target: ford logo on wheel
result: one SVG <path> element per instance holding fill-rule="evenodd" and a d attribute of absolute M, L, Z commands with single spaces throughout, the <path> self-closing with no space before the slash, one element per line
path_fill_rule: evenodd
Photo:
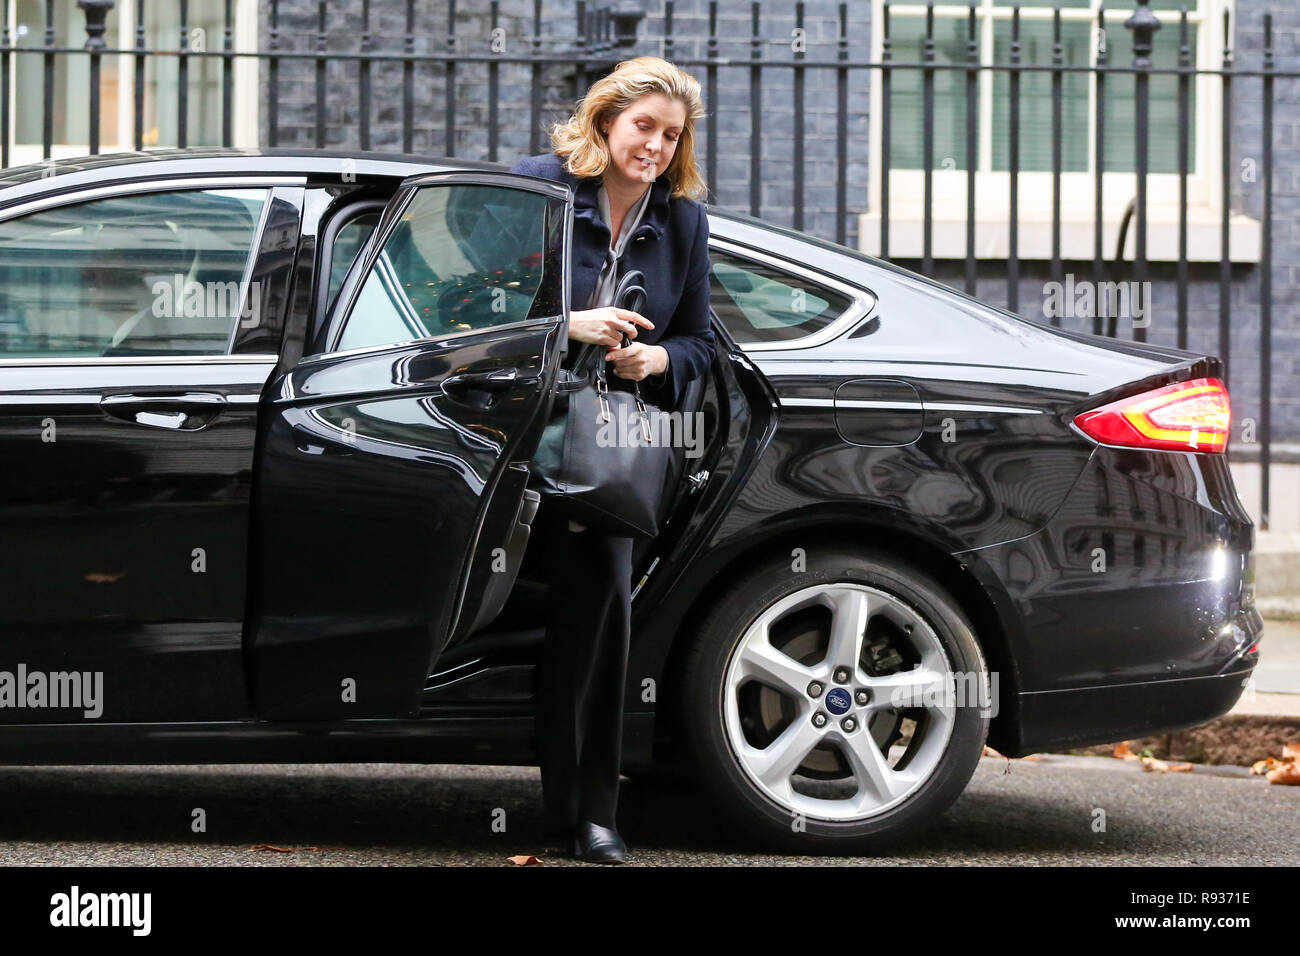
<path fill-rule="evenodd" d="M 831 690 L 826 697 L 826 704 L 827 710 L 834 715 L 838 716 L 847 712 L 851 705 L 851 697 L 847 689 L 838 687 Z"/>

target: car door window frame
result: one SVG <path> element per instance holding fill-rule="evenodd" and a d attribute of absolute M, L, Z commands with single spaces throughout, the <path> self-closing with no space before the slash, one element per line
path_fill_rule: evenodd
<path fill-rule="evenodd" d="M 477 185 L 517 189 L 566 202 L 570 219 L 572 215 L 573 190 L 566 184 L 516 173 L 472 170 L 457 170 L 418 174 L 403 180 L 392 200 L 387 204 L 367 242 L 353 263 L 323 324 L 321 332 L 313 346 L 321 349 L 301 358 L 302 362 L 404 347 L 416 342 L 441 341 L 506 329 L 525 327 L 553 322 L 554 316 L 532 318 L 475 329 L 445 333 L 408 340 L 341 350 L 336 348 L 362 289 L 400 218 L 423 188 Z M 572 223 L 564 231 L 560 285 L 563 322 L 567 328 L 571 306 L 569 293 Z M 565 344 L 562 336 L 562 353 Z"/>
<path fill-rule="evenodd" d="M 311 320 L 308 336 L 309 343 L 317 343 L 325 330 L 329 328 L 329 291 L 334 263 L 334 246 L 338 236 L 346 227 L 361 216 L 378 212 L 379 220 L 354 258 L 339 288 L 337 300 L 341 299 L 355 263 L 365 257 L 371 239 L 382 223 L 384 211 L 393 197 L 389 196 L 360 199 L 350 202 L 331 216 L 319 241 L 320 252 L 316 275 L 317 279 L 311 311 Z M 313 347 L 312 354 L 318 354 Z"/>
<path fill-rule="evenodd" d="M 142 181 L 137 180 L 78 188 L 69 192 L 57 192 L 28 198 L 0 208 L 0 229 L 6 223 L 25 216 L 67 206 L 82 205 L 103 199 L 157 192 L 195 192 L 213 189 L 267 188 L 267 195 L 251 242 L 243 276 L 246 280 L 251 277 L 263 239 L 270 207 L 276 196 L 277 187 L 301 186 L 306 183 L 306 176 L 284 175 L 252 175 L 244 176 L 218 175 Z M 239 317 L 235 316 L 225 353 L 181 355 L 37 356 L 6 356 L 0 353 L 0 366 L 80 365 L 120 364 L 125 365 L 154 364 L 188 364 L 208 362 L 276 361 L 279 355 L 269 352 L 232 352 L 239 328 Z"/>

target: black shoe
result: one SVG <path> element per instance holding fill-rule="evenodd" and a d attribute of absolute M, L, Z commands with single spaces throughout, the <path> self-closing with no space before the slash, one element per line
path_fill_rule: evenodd
<path fill-rule="evenodd" d="M 573 856 L 588 862 L 613 863 L 623 863 L 626 859 L 628 849 L 615 829 L 604 827 L 588 821 L 579 821 L 575 833 L 573 844 Z"/>

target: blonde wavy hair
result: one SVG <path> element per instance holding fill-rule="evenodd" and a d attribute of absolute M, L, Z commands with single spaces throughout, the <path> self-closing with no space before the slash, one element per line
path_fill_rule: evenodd
<path fill-rule="evenodd" d="M 672 197 L 698 198 L 706 193 L 706 187 L 695 163 L 695 122 L 705 115 L 700 84 L 695 78 L 668 61 L 655 56 L 642 56 L 619 62 L 611 73 L 595 82 L 578 102 L 576 110 L 567 121 L 554 124 L 549 131 L 553 152 L 564 160 L 569 172 L 579 178 L 601 176 L 611 161 L 608 148 L 599 130 L 602 122 L 612 120 L 642 97 L 658 93 L 686 107 L 686 119 L 672 159 L 663 174 L 667 174 L 673 186 Z"/>

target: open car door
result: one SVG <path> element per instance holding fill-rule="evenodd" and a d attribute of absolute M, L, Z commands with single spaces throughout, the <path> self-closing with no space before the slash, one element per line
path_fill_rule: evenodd
<path fill-rule="evenodd" d="M 342 287 L 314 350 L 270 385 L 261 410 L 254 494 L 250 610 L 244 643 L 255 712 L 263 718 L 316 720 L 416 716 L 426 676 L 459 620 L 474 619 L 476 592 L 466 586 L 500 555 L 524 497 L 528 468 L 552 404 L 557 370 L 566 346 L 572 197 L 567 186 L 517 174 L 476 171 L 419 175 L 404 181 Z"/>

